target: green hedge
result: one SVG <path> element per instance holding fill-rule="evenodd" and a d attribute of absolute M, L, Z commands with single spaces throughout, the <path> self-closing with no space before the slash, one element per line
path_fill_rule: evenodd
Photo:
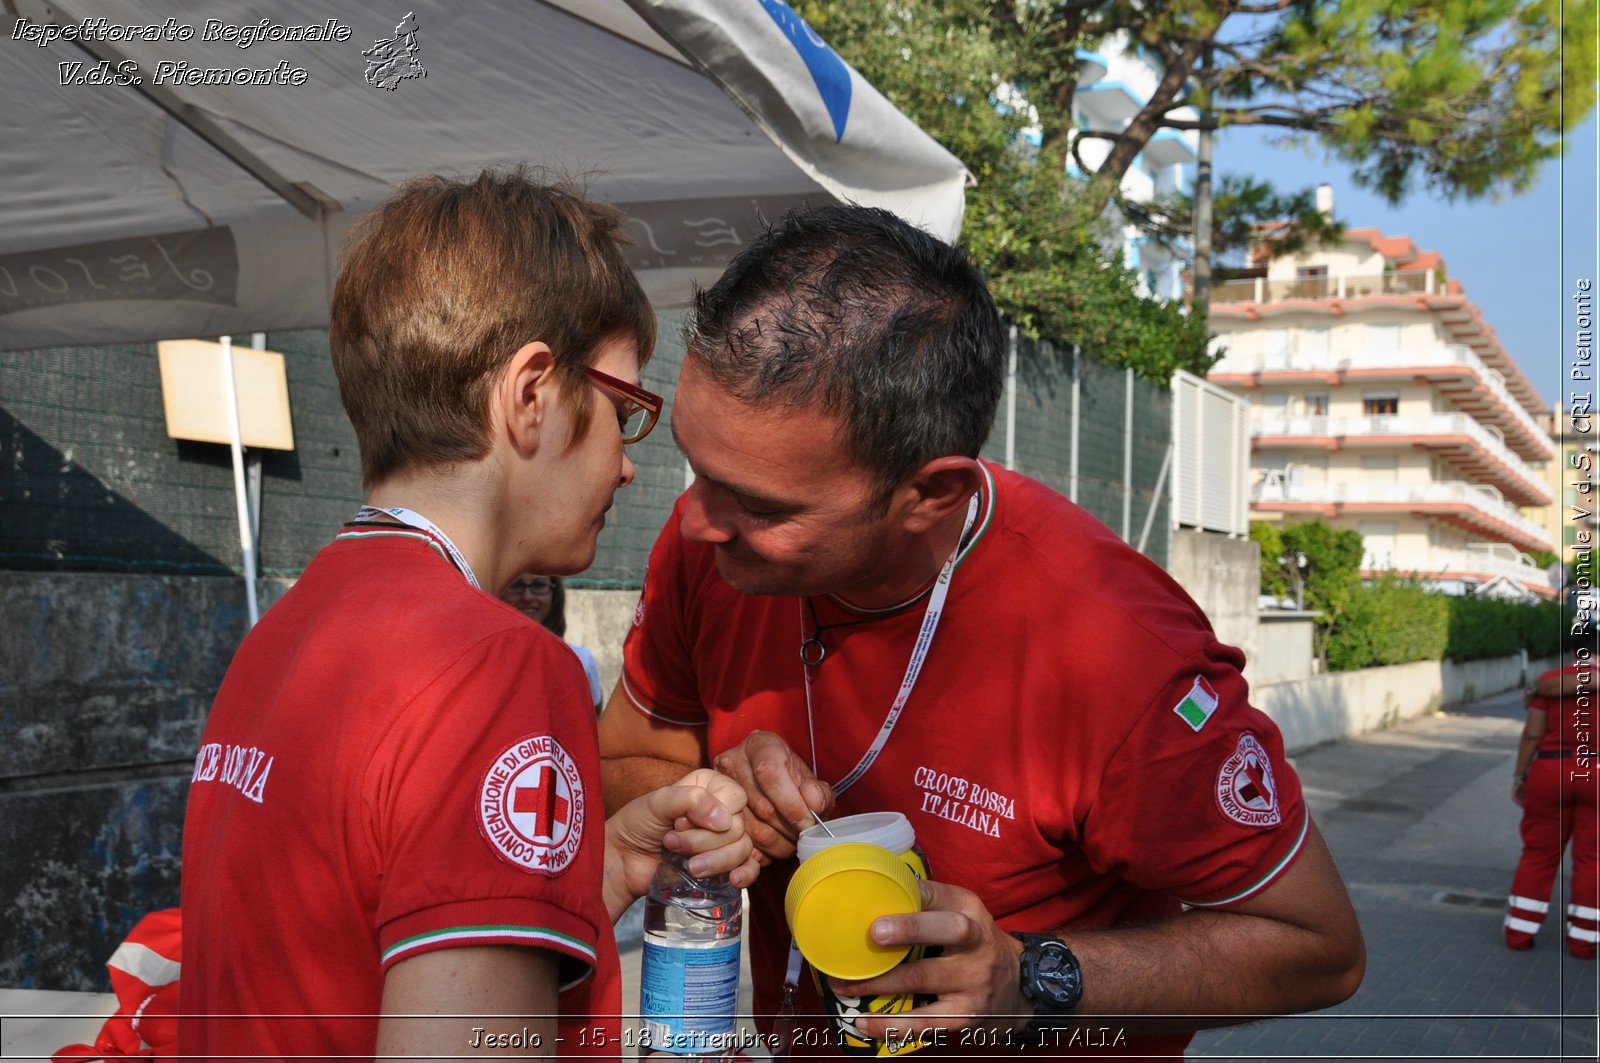
<path fill-rule="evenodd" d="M 1563 612 L 1559 600 L 1528 604 L 1486 598 L 1446 596 L 1427 592 L 1413 580 L 1385 579 L 1354 588 L 1346 608 L 1333 625 L 1327 640 L 1327 670 L 1342 671 L 1422 660 L 1469 660 L 1512 655 L 1525 648 L 1533 659 L 1559 654 L 1563 636 Z"/>
<path fill-rule="evenodd" d="M 1463 597 L 1449 599 L 1449 636 L 1445 656 L 1453 660 L 1467 660 L 1510 655 L 1524 648 L 1533 659 L 1560 654 L 1563 638 L 1563 609 L 1558 599 L 1530 605 L 1486 598 Z"/>
<path fill-rule="evenodd" d="M 1349 671 L 1367 667 L 1439 659 L 1445 655 L 1450 627 L 1449 598 L 1426 592 L 1414 581 L 1391 579 L 1353 588 L 1345 609 L 1332 626 L 1326 645 L 1326 660 L 1329 671 Z"/>

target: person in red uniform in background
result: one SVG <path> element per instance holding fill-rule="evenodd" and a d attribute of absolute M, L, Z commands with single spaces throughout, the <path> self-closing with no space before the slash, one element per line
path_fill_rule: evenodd
<path fill-rule="evenodd" d="M 620 969 L 611 924 L 647 887 L 665 848 L 692 855 L 688 870 L 749 884 L 758 870 L 742 823 L 743 788 L 711 771 L 684 776 L 605 816 L 592 702 L 579 662 L 560 640 L 493 596 L 522 571 L 577 573 L 592 563 L 605 512 L 635 471 L 623 448 L 649 431 L 661 402 L 636 384 L 654 342 L 654 316 L 620 249 L 621 213 L 561 187 L 536 185 L 519 171 L 459 181 L 417 179 L 364 221 L 348 242 L 331 306 L 330 345 L 342 400 L 357 435 L 368 501 L 247 636 L 230 666 L 208 718 L 188 797 L 183 848 L 180 1056 L 184 1058 L 350 1058 L 614 1055 L 620 1039 Z"/>
<path fill-rule="evenodd" d="M 1572 880 L 1568 898 L 1566 930 L 1568 950 L 1577 958 L 1594 959 L 1600 940 L 1600 822 L 1597 816 L 1597 774 L 1593 759 L 1595 664 L 1592 635 L 1575 635 L 1572 640 L 1573 659 L 1563 668 L 1546 671 L 1525 696 L 1527 716 L 1515 763 L 1512 798 L 1524 810 L 1520 828 L 1524 846 L 1514 877 L 1503 929 L 1508 947 L 1518 950 L 1530 949 L 1550 907 L 1552 891 L 1567 845 L 1572 842 Z"/>

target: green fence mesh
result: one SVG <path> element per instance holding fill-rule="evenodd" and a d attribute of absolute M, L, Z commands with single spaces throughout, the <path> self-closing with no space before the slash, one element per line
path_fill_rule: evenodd
<path fill-rule="evenodd" d="M 4 567 L 218 574 L 239 571 L 240 551 L 231 459 L 227 447 L 172 439 L 166 433 L 155 343 L 49 348 L 0 353 L 0 437 L 6 445 L 0 464 L 0 562 Z M 268 348 L 284 353 L 297 447 L 291 452 L 263 451 L 259 564 L 263 575 L 294 575 L 360 500 L 360 474 L 353 432 L 339 404 L 323 331 L 270 334 Z"/>
<path fill-rule="evenodd" d="M 0 568 L 219 574 L 238 572 L 241 564 L 231 463 L 227 447 L 167 438 L 155 343 L 0 351 Z M 292 452 L 262 451 L 259 568 L 264 576 L 294 576 L 353 512 L 360 499 L 360 471 L 354 435 L 339 403 L 323 330 L 269 333 L 266 346 L 285 355 L 296 447 Z M 1070 353 L 1024 339 L 1019 344 L 1011 464 L 1069 496 L 1072 489 L 1074 359 Z M 686 482 L 686 464 L 663 429 L 631 449 L 638 477 L 620 496 L 600 540 L 596 564 L 574 586 L 630 588 L 639 586 L 650 547 Z M 1127 375 L 1083 357 L 1078 360 L 1077 501 L 1117 532 L 1124 531 L 1124 445 Z M 1136 545 L 1148 518 L 1151 530 L 1144 552 L 1164 565 L 1168 539 L 1166 490 L 1156 499 L 1155 486 L 1171 432 L 1168 390 L 1133 380 L 1131 487 L 1127 538 Z M 659 348 L 643 375 L 645 386 L 669 396 L 682 363 L 681 313 L 662 314 Z M 983 456 L 1006 462 L 1010 403 L 1002 407 Z"/>
<path fill-rule="evenodd" d="M 1137 546 L 1144 536 L 1144 553 L 1164 566 L 1168 556 L 1169 486 L 1156 490 L 1171 435 L 1170 392 L 1085 357 L 1077 358 L 1077 473 L 1074 491 L 1074 358 L 1072 352 L 1022 338 L 1018 342 L 1014 403 L 1004 400 L 983 456 L 1011 466 L 1069 496 L 1121 535 Z M 1014 404 L 1015 425 L 1007 455 L 1008 419 Z M 1125 433 L 1132 430 L 1131 451 L 1125 451 Z M 1128 394 L 1132 390 L 1130 428 Z"/>

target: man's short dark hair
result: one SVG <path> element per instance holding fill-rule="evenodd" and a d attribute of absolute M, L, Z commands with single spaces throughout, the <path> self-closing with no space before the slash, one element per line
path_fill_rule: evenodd
<path fill-rule="evenodd" d="M 947 455 L 977 456 L 990 431 L 1004 383 L 1006 348 L 999 317 L 984 280 L 962 251 L 878 208 L 831 205 L 794 211 L 752 241 L 711 288 L 697 291 L 686 332 L 689 353 L 719 387 L 741 400 L 763 408 L 817 405 L 841 420 L 848 454 L 879 477 L 879 503 L 928 460 Z"/>

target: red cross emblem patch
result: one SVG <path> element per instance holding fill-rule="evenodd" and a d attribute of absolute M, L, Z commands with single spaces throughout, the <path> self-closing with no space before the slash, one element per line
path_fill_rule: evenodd
<path fill-rule="evenodd" d="M 583 780 L 573 759 L 552 736 L 529 736 L 518 741 L 497 756 L 483 779 L 478 800 L 479 827 L 484 838 L 501 858 L 526 872 L 556 876 L 574 860 L 583 836 L 585 808 Z"/>
<path fill-rule="evenodd" d="M 1234 753 L 1225 761 L 1218 775 L 1216 790 L 1218 805 L 1225 816 L 1245 826 L 1270 827 L 1279 824 L 1282 820 L 1270 758 L 1258 739 L 1248 732 L 1241 735 Z"/>

